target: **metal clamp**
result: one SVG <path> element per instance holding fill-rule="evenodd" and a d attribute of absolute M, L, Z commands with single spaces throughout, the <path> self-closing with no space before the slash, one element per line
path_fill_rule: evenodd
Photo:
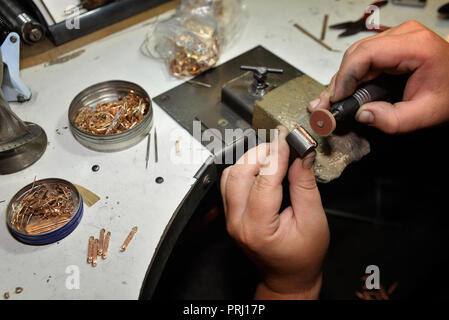
<path fill-rule="evenodd" d="M 20 38 L 18 34 L 12 31 L 0 47 L 2 59 L 5 66 L 2 86 L 1 88 L 7 101 L 10 102 L 22 102 L 30 100 L 31 96 L 31 91 L 29 87 L 25 85 L 21 78 L 19 73 L 20 71 L 19 65 L 20 61 Z"/>
<path fill-rule="evenodd" d="M 240 68 L 241 70 L 252 71 L 255 81 L 249 89 L 250 94 L 255 96 L 260 97 L 266 94 L 268 90 L 266 90 L 269 85 L 266 81 L 268 73 L 279 73 L 277 74 L 284 73 L 282 69 L 269 68 L 265 67 L 258 67 L 242 65 Z"/>

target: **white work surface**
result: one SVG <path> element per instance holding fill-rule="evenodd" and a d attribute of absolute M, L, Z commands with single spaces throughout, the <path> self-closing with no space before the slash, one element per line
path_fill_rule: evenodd
<path fill-rule="evenodd" d="M 178 206 L 196 181 L 193 177 L 210 153 L 155 104 L 153 120 L 158 131 L 159 163 L 154 163 L 154 149 L 152 148 L 149 169 L 145 170 L 146 140 L 125 151 L 109 154 L 90 151 L 75 141 L 68 128 L 67 112 L 71 100 L 83 89 L 98 82 L 116 79 L 138 83 L 153 97 L 181 83 L 168 77 L 165 65 L 145 56 L 138 50 L 153 19 L 84 47 L 81 55 L 65 63 L 48 66 L 41 65 L 22 71 L 22 79 L 33 89 L 32 101 L 22 104 L 12 104 L 12 109 L 24 120 L 34 122 L 42 126 L 47 134 L 49 143 L 46 152 L 38 162 L 21 172 L 0 177 L 0 208 L 0 220 L 5 221 L 6 208 L 11 197 L 23 186 L 33 181 L 35 176 L 39 179 L 54 177 L 63 178 L 92 190 L 102 198 L 92 207 L 86 207 L 81 223 L 74 232 L 58 243 L 42 246 L 29 246 L 16 241 L 7 230 L 5 223 L 0 223 L 0 293 L 9 291 L 12 299 L 137 299 L 146 273 L 162 235 Z M 262 45 L 308 75 L 326 85 L 337 70 L 344 52 L 350 44 L 371 34 L 363 33 L 342 39 L 336 38 L 340 31 L 327 30 L 325 42 L 339 52 L 330 52 L 292 26 L 298 23 L 319 38 L 324 14 L 329 14 L 329 24 L 358 19 L 370 1 L 347 0 L 334 1 L 248 0 L 249 21 L 239 38 L 222 55 L 220 64 L 258 45 Z M 436 9 L 446 1 L 429 1 L 425 9 L 389 5 L 380 10 L 381 24 L 392 26 L 411 19 L 420 21 L 444 37 L 449 34 L 449 21 L 437 20 Z M 112 232 L 108 260 L 100 260 L 95 269 L 86 263 L 88 238 L 91 234 L 97 237 L 101 228 Z M 202 160 L 195 163 L 174 164 L 170 159 L 177 139 L 181 140 L 181 153 L 184 157 L 191 151 Z M 70 290 L 66 288 L 67 266 L 78 266 L 80 274 L 80 288 Z M 125 252 L 120 254 L 119 248 L 133 226 L 138 226 L 139 230 Z M 23 287 L 24 291 L 19 296 L 13 293 L 15 287 Z M 166 182 L 157 185 L 154 179 L 161 175 Z M 91 167 L 97 163 L 100 167 L 99 172 L 92 172 Z"/>

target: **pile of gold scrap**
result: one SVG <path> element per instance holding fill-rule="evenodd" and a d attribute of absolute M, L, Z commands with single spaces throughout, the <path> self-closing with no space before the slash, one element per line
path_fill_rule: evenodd
<path fill-rule="evenodd" d="M 177 77 L 187 77 L 197 75 L 213 66 L 217 62 L 218 58 L 218 51 L 216 52 L 211 51 L 207 54 L 199 56 L 195 54 L 191 54 L 184 50 L 177 52 L 176 56 L 170 60 L 170 72 Z"/>
<path fill-rule="evenodd" d="M 193 20 L 187 20 L 184 27 L 190 32 L 185 32 L 181 34 L 174 40 L 175 44 L 175 55 L 169 60 L 169 68 L 171 73 L 178 77 L 187 77 L 196 75 L 212 67 L 219 60 L 219 39 L 214 28 L 205 25 Z"/>
<path fill-rule="evenodd" d="M 112 232 L 107 232 L 105 236 L 105 230 L 104 228 L 100 230 L 100 234 L 99 239 L 96 239 L 92 236 L 89 237 L 88 248 L 88 254 L 87 263 L 92 265 L 92 267 L 96 267 L 98 262 L 97 256 L 101 256 L 104 261 L 107 257 L 107 255 L 111 233 Z"/>
<path fill-rule="evenodd" d="M 73 216 L 75 208 L 77 204 L 74 200 L 72 192 L 67 186 L 58 183 L 50 184 L 42 184 L 36 187 L 33 182 L 31 189 L 18 201 L 12 205 L 13 213 L 11 221 L 11 225 L 18 231 L 24 230 L 30 234 L 39 234 L 56 228 L 61 226 L 68 221 Z"/>
<path fill-rule="evenodd" d="M 100 102 L 95 107 L 89 106 L 81 107 L 74 120 L 75 126 L 79 129 L 85 132 L 96 135 L 104 135 L 117 134 L 130 129 L 134 127 L 143 120 L 149 109 L 149 102 L 132 91 L 130 91 L 126 96 L 114 102 Z"/>
<path fill-rule="evenodd" d="M 359 299 L 366 300 L 390 300 L 390 295 L 394 292 L 398 285 L 398 281 L 395 281 L 387 290 L 381 285 L 380 284 L 379 289 L 368 289 L 365 284 L 362 287 L 362 292 L 356 291 L 356 295 Z M 361 278 L 361 280 L 365 283 L 366 278 L 367 279 L 366 275 Z"/>

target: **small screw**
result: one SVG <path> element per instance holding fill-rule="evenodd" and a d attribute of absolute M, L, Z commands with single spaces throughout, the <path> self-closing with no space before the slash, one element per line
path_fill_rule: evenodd
<path fill-rule="evenodd" d="M 11 36 L 10 39 L 11 42 L 13 43 L 17 42 L 17 37 L 15 36 Z"/>
<path fill-rule="evenodd" d="M 158 177 L 155 179 L 156 183 L 160 184 L 164 182 L 164 179 L 162 177 Z"/>
<path fill-rule="evenodd" d="M 100 167 L 99 165 L 95 165 L 93 166 L 92 167 L 92 171 L 95 172 L 99 171 Z"/>
<path fill-rule="evenodd" d="M 209 175 L 206 175 L 203 180 L 203 182 L 204 186 L 208 186 L 212 181 Z"/>
<path fill-rule="evenodd" d="M 27 101 L 26 100 L 24 95 L 20 94 L 18 95 L 17 96 L 17 101 L 22 103 L 23 102 Z"/>

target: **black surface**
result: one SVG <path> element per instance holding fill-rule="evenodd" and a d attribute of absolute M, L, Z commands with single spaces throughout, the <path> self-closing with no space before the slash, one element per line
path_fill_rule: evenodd
<path fill-rule="evenodd" d="M 152 260 L 150 264 L 143 282 L 139 298 L 143 300 L 152 298 L 162 273 L 179 237 L 200 203 L 204 198 L 217 180 L 217 175 L 216 166 L 211 162 L 209 158 L 193 177 L 197 180 L 183 200 L 175 211 L 162 236 Z M 161 183 L 159 179 L 164 177 L 158 177 L 156 183 Z"/>
<path fill-rule="evenodd" d="M 449 173 L 445 140 L 449 133 L 449 128 L 444 126 L 404 135 L 388 136 L 371 129 L 364 130 L 370 138 L 372 150 L 371 154 L 346 169 L 340 179 L 319 187 L 328 218 L 331 235 L 331 243 L 325 262 L 321 299 L 357 299 L 354 291 L 361 290 L 361 279 L 368 265 L 377 265 L 380 269 L 380 283 L 387 288 L 397 280 L 398 286 L 390 299 L 449 299 L 447 288 L 448 280 L 444 273 L 449 263 L 449 210 L 447 205 Z M 170 258 L 155 294 L 154 299 L 223 299 L 252 298 L 258 278 L 256 268 L 240 251 L 226 233 L 224 216 L 222 216 L 205 229 L 190 236 L 189 240 L 178 244 Z M 285 194 L 283 207 L 289 205 L 289 195 Z M 218 205 L 222 202 L 217 194 L 214 199 Z"/>
<path fill-rule="evenodd" d="M 108 4 L 104 6 L 82 14 L 79 21 L 80 27 L 79 29 L 67 29 L 65 21 L 48 27 L 49 35 L 55 45 L 60 45 L 67 42 L 91 33 L 98 30 L 145 11 L 169 1 L 170 0 L 148 0 L 144 1 L 140 0 L 120 0 Z"/>

